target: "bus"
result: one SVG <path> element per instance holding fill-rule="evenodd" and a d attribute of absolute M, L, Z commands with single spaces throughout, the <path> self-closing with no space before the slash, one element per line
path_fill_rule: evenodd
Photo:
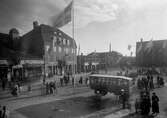
<path fill-rule="evenodd" d="M 109 92 L 119 96 L 120 94 L 121 96 L 121 92 L 122 90 L 129 94 L 130 94 L 130 88 L 132 84 L 132 78 L 127 77 L 123 76 L 119 76 L 107 75 L 97 74 L 93 74 L 89 76 L 90 86 L 90 88 L 94 90 L 95 94 L 100 94 L 104 96 L 105 95 Z"/>

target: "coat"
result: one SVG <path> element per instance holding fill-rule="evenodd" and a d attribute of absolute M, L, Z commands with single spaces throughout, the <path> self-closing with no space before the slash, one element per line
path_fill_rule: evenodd
<path fill-rule="evenodd" d="M 158 96 L 154 95 L 152 97 L 152 112 L 155 113 L 159 113 L 159 102 L 158 104 L 159 100 Z"/>

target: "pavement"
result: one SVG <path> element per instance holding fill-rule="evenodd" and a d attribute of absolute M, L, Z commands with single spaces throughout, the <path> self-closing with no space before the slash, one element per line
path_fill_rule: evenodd
<path fill-rule="evenodd" d="M 27 118 L 14 110 L 20 108 L 27 106 L 37 104 L 48 103 L 46 102 L 54 101 L 62 99 L 66 99 L 72 97 L 81 96 L 85 96 L 85 94 L 87 94 L 91 95 L 93 92 L 88 87 L 84 85 L 85 86 L 79 86 L 75 88 L 71 87 L 73 86 L 68 86 L 60 88 L 59 88 L 58 92 L 59 90 L 58 94 L 54 95 L 40 96 L 30 97 L 32 96 L 26 97 L 20 97 L 16 98 L 0 99 L 0 104 L 3 105 L 7 105 L 7 106 L 10 112 L 11 111 L 10 115 L 11 117 L 9 118 Z M 129 109 L 120 109 L 120 106 L 117 106 L 117 107 L 110 109 L 97 112 L 81 117 L 82 118 L 142 118 L 144 117 L 138 114 L 130 114 L 134 111 L 130 111 Z M 167 91 L 166 92 L 167 86 L 167 84 L 165 84 L 165 87 L 156 89 L 155 90 L 160 99 L 160 114 L 156 117 L 159 118 L 166 118 L 167 110 L 167 95 L 166 97 Z M 147 117 L 145 118 L 150 118 L 148 117 Z"/>
<path fill-rule="evenodd" d="M 44 89 L 42 92 L 42 90 L 44 87 L 42 79 L 41 80 L 37 80 L 34 82 L 30 82 L 21 86 L 21 90 L 19 96 L 15 97 L 10 93 L 10 89 L 8 87 L 4 92 L 1 88 L 0 91 L 0 103 L 1 101 L 1 100 L 8 99 L 21 99 L 29 97 L 35 97 L 39 96 L 44 95 Z M 84 86 L 86 85 L 82 85 L 78 84 L 78 83 L 80 76 L 82 76 L 84 80 L 88 75 L 90 73 L 82 73 L 80 74 L 76 74 L 75 77 L 75 86 L 77 87 Z M 56 81 L 57 88 L 63 88 L 60 85 L 60 78 L 62 78 L 62 76 L 53 76 L 55 77 L 48 78 L 47 77 L 46 82 L 55 81 Z M 31 87 L 31 91 L 28 91 L 28 86 L 30 85 Z M 70 87 L 68 86 L 72 86 L 71 79 L 70 82 L 67 86 Z M 65 87 L 64 85 L 63 87 Z M 84 84 L 84 81 L 83 82 Z"/>

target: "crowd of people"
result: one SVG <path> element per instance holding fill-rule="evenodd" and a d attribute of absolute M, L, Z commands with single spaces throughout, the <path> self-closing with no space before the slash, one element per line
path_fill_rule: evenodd
<path fill-rule="evenodd" d="M 146 89 L 153 90 L 155 87 L 154 79 L 152 75 L 147 75 L 145 78 L 144 76 L 138 79 L 137 82 L 137 86 L 139 90 L 143 89 L 148 90 Z M 157 76 L 157 80 L 156 83 L 157 87 L 165 86 L 164 85 L 164 81 L 163 77 Z"/>
<path fill-rule="evenodd" d="M 57 90 L 56 81 L 50 81 L 52 82 L 47 82 L 46 85 L 46 94 L 53 94 L 57 93 Z"/>
<path fill-rule="evenodd" d="M 158 87 L 164 86 L 164 81 L 163 77 L 162 77 L 158 75 L 155 79 L 155 75 L 154 77 L 151 75 L 146 75 L 148 76 L 144 76 L 140 78 L 138 78 L 137 83 L 137 87 L 140 92 L 138 93 L 140 93 L 140 97 L 136 99 L 135 104 L 136 113 L 140 113 L 139 112 L 143 115 L 150 115 L 150 113 L 152 108 L 152 112 L 151 116 L 152 114 L 153 116 L 158 114 L 159 112 L 159 98 L 154 91 L 153 93 L 152 91 L 152 97 L 150 97 L 150 92 L 156 88 L 156 87 L 160 88 Z"/>

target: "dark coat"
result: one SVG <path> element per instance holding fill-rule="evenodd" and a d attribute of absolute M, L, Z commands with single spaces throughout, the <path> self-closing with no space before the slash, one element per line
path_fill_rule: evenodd
<path fill-rule="evenodd" d="M 159 113 L 159 102 L 158 104 L 159 100 L 158 96 L 154 95 L 152 97 L 152 112 L 155 113 Z"/>

